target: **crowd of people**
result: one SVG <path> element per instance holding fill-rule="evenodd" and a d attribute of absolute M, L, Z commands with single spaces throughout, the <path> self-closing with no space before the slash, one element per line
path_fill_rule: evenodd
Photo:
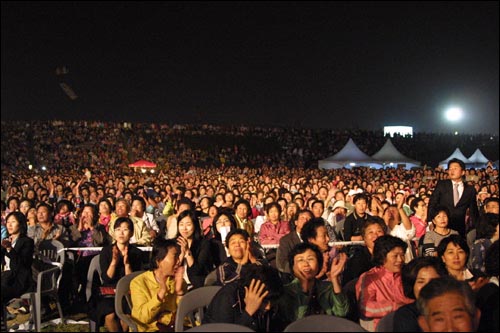
<path fill-rule="evenodd" d="M 453 326 L 454 330 L 498 330 L 498 221 L 499 205 L 498 170 L 490 166 L 483 169 L 467 169 L 461 160 L 451 160 L 447 168 L 389 169 L 357 168 L 319 171 L 311 162 L 332 153 L 332 146 L 356 133 L 346 131 L 341 133 L 240 127 L 201 126 L 115 125 L 104 123 L 12 123 L 7 126 L 2 122 L 2 183 L 2 306 L 33 287 L 31 265 L 38 246 L 45 240 L 58 240 L 73 253 L 73 260 L 67 260 L 61 298 L 66 310 L 86 302 L 83 292 L 91 259 L 98 254 L 104 287 L 113 287 L 121 277 L 139 270 L 147 270 L 131 282 L 133 305 L 131 313 L 141 331 L 162 330 L 171 327 L 178 300 L 192 290 L 211 284 L 223 286 L 207 310 L 204 322 L 231 322 L 247 326 L 257 331 L 280 331 L 291 322 L 313 314 L 325 314 L 349 318 L 369 331 L 375 331 L 381 319 L 392 312 L 403 318 L 394 328 L 402 331 L 451 329 L 436 318 L 433 299 L 447 293 L 457 295 L 456 302 L 465 302 L 460 314 L 465 324 Z M 128 328 L 117 319 L 112 298 L 97 293 L 89 302 L 89 316 L 110 331 L 124 331 Z M 127 164 L 138 156 L 159 162 L 155 173 L 131 171 Z M 359 130 L 357 145 L 370 147 L 385 140 L 384 136 Z M 423 144 L 427 135 L 418 138 L 399 137 L 400 147 L 415 148 L 413 141 Z M 447 278 L 459 282 L 442 291 L 429 282 Z M 490 137 L 474 136 L 463 139 L 477 145 L 477 140 L 489 143 Z M 441 316 L 458 316 L 449 304 Z M 90 250 L 86 247 L 102 247 L 101 251 Z M 152 246 L 152 252 L 140 250 Z"/>
<path fill-rule="evenodd" d="M 16 171 L 27 169 L 30 164 L 39 169 L 43 166 L 49 169 L 66 172 L 87 165 L 94 170 L 126 170 L 129 163 L 139 159 L 155 161 L 159 168 L 169 168 L 175 166 L 219 167 L 223 165 L 255 168 L 264 165 L 275 167 L 284 166 L 294 168 L 317 168 L 318 160 L 326 158 L 336 153 L 352 138 L 360 150 L 371 156 L 379 150 L 387 140 L 382 131 L 354 129 L 335 130 L 329 129 L 319 129 L 207 125 L 177 125 L 142 123 L 124 123 L 77 121 L 72 122 L 52 121 L 15 121 L 1 122 L 2 170 Z M 404 155 L 425 165 L 433 167 L 448 156 L 458 147 L 469 157 L 478 147 L 492 161 L 498 161 L 498 134 L 441 134 L 417 132 L 413 136 L 394 135 L 391 139 L 396 148 Z"/>

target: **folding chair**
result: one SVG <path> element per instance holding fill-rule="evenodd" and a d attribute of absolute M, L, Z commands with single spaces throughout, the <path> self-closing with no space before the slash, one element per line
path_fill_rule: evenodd
<path fill-rule="evenodd" d="M 197 288 L 190 291 L 183 296 L 178 304 L 175 321 L 175 332 L 182 332 L 184 329 L 184 318 L 187 316 L 191 322 L 192 326 L 195 327 L 196 325 L 194 314 L 198 311 L 200 323 L 203 319 L 204 311 L 204 307 L 208 306 L 215 295 L 222 287 L 220 286 L 205 286 L 203 287 Z"/>
<path fill-rule="evenodd" d="M 89 302 L 92 295 L 92 291 L 94 282 L 94 276 L 97 272 L 99 280 L 101 275 L 101 270 L 99 261 L 100 255 L 95 255 L 92 259 L 90 263 L 89 268 L 87 275 L 86 296 L 87 303 Z M 90 332 L 97 332 L 100 325 L 90 318 L 89 319 L 89 324 Z M 102 280 L 101 283 L 102 285 Z"/>

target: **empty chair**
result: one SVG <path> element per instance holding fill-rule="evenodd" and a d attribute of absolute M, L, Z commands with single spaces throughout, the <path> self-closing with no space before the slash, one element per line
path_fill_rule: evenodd
<path fill-rule="evenodd" d="M 186 330 L 185 332 L 255 332 L 255 331 L 246 326 L 230 323 L 209 323 L 193 327 Z"/>
<path fill-rule="evenodd" d="M 132 309 L 132 303 L 130 295 L 130 281 L 138 275 L 143 273 L 145 271 L 135 271 L 130 274 L 126 275 L 119 280 L 116 286 L 115 299 L 115 311 L 119 318 L 125 322 L 129 326 L 129 330 L 133 332 L 137 332 L 137 325 L 136 323 L 129 314 L 124 312 L 123 305 L 123 298 L 127 301 L 129 308 Z"/>
<path fill-rule="evenodd" d="M 208 306 L 215 295 L 222 287 L 220 286 L 204 286 L 190 291 L 183 296 L 178 304 L 175 321 L 175 332 L 182 332 L 184 328 L 184 318 L 188 317 L 193 327 L 197 325 L 196 324 L 194 317 L 195 312 L 198 312 L 200 323 L 203 319 L 204 311 L 206 306 Z"/>
<path fill-rule="evenodd" d="M 394 330 L 394 316 L 395 312 L 394 311 L 390 313 L 381 318 L 377 325 L 376 330 L 376 332 L 393 332 Z"/>
<path fill-rule="evenodd" d="M 39 332 L 41 331 L 42 315 L 42 297 L 47 296 L 51 296 L 55 299 L 61 321 L 63 322 L 64 320 L 62 309 L 58 296 L 58 281 L 62 272 L 60 267 L 57 265 L 53 267 L 42 271 L 37 274 L 36 290 L 33 292 L 26 293 L 21 296 L 21 298 L 30 300 L 30 313 L 31 319 L 35 326 L 35 331 Z"/>
<path fill-rule="evenodd" d="M 344 318 L 337 317 L 331 315 L 321 314 L 319 315 L 312 315 L 295 321 L 291 323 L 285 328 L 283 332 L 351 332 L 366 332 L 360 325 L 353 322 Z"/>

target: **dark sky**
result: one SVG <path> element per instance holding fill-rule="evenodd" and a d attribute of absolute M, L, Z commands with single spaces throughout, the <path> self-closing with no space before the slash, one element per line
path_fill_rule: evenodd
<path fill-rule="evenodd" d="M 385 125 L 412 125 L 415 131 L 436 132 L 499 133 L 499 2 L 309 2 L 101 2 L 82 2 L 1 2 L 1 119 L 95 119 L 116 121 L 227 123 L 333 128 L 381 129 Z M 445 107 L 455 104 L 464 108 L 465 118 L 458 124 L 450 125 L 442 118 Z M 59 85 L 61 78 L 55 75 L 55 68 L 64 65 L 70 72 L 62 77 L 79 98 L 71 101 Z"/>

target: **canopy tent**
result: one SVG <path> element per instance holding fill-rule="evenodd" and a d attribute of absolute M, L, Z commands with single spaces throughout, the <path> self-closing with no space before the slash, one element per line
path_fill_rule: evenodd
<path fill-rule="evenodd" d="M 395 147 L 390 139 L 387 140 L 383 147 L 376 153 L 371 157 L 373 158 L 381 163 L 384 168 L 389 167 L 396 167 L 399 165 L 404 165 L 405 169 L 410 169 L 413 167 L 417 167 L 421 165 L 421 163 L 417 161 L 411 159 L 400 153 Z"/>
<path fill-rule="evenodd" d="M 486 168 L 487 164 L 489 161 L 483 154 L 478 147 L 475 152 L 468 158 L 469 162 L 467 165 L 468 167 L 479 168 Z"/>
<path fill-rule="evenodd" d="M 460 159 L 461 160 L 466 164 L 470 163 L 469 162 L 469 161 L 464 155 L 459 148 L 455 148 L 457 149 L 447 158 L 439 163 L 439 166 L 443 168 L 443 169 L 447 169 L 447 167 L 448 161 L 454 158 Z"/>
<path fill-rule="evenodd" d="M 381 164 L 360 150 L 351 138 L 350 138 L 346 144 L 339 152 L 334 155 L 322 160 L 318 160 L 318 167 L 321 169 L 336 169 L 345 167 L 346 168 L 350 168 L 358 166 L 364 166 L 376 168 L 380 168 Z"/>
<path fill-rule="evenodd" d="M 128 165 L 129 167 L 140 168 L 156 168 L 156 164 L 152 162 L 145 160 L 139 160 L 135 162 Z"/>

